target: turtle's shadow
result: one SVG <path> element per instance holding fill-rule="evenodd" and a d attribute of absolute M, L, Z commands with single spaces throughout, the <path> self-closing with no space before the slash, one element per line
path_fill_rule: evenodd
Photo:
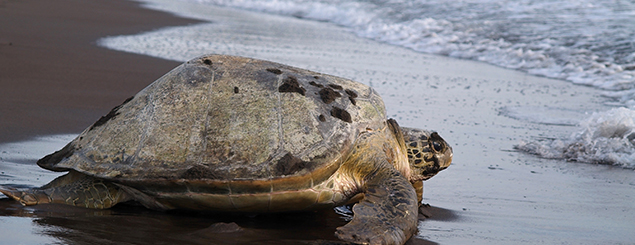
<path fill-rule="evenodd" d="M 426 218 L 430 220 L 440 221 L 444 221 L 448 222 L 452 221 L 456 221 L 460 220 L 460 217 L 455 211 L 439 207 L 431 206 L 427 206 L 422 209 L 426 210 L 430 215 Z"/>

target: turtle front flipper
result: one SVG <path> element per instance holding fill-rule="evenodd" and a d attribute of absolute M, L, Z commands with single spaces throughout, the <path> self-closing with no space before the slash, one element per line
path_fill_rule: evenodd
<path fill-rule="evenodd" d="M 341 239 L 350 242 L 368 244 L 403 244 L 417 231 L 418 211 L 417 195 L 411 183 L 397 171 L 391 168 L 378 169 L 378 170 L 366 178 L 365 185 L 364 198 L 358 203 L 354 205 L 353 209 L 354 217 L 347 225 L 337 228 L 336 234 Z"/>
<path fill-rule="evenodd" d="M 113 183 L 71 171 L 67 174 L 57 178 L 48 184 L 40 188 L 21 190 L 4 186 L 0 186 L 0 192 L 18 201 L 25 206 L 50 203 L 65 204 L 80 207 L 102 209 L 109 208 L 120 202 L 126 201 L 130 199 L 126 193 Z"/>

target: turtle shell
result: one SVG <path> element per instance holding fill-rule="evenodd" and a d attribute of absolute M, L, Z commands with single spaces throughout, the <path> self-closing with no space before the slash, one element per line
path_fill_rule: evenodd
<path fill-rule="evenodd" d="M 366 85 L 342 78 L 317 73 L 272 62 L 241 57 L 218 55 L 210 55 L 191 60 L 177 67 L 102 117 L 61 150 L 49 155 L 37 162 L 41 167 L 55 171 L 75 170 L 88 175 L 116 181 L 155 182 L 181 180 L 218 180 L 223 181 L 301 178 L 317 181 L 327 178 L 336 171 L 350 151 L 360 130 L 383 128 L 385 124 L 385 109 L 382 100 L 374 90 Z"/>

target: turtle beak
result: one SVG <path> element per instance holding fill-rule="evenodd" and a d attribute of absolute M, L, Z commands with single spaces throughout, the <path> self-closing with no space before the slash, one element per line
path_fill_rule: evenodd
<path fill-rule="evenodd" d="M 443 170 L 449 167 L 451 164 L 453 157 L 453 150 L 446 142 L 447 149 L 438 156 L 439 163 L 440 167 L 440 170 L 439 171 Z"/>
<path fill-rule="evenodd" d="M 435 154 L 436 160 L 438 160 L 434 163 L 439 165 L 437 167 L 440 171 L 447 168 L 451 164 L 453 156 L 453 151 L 451 146 L 440 136 L 435 132 L 433 132 L 430 137 L 431 145 L 434 150 Z"/>

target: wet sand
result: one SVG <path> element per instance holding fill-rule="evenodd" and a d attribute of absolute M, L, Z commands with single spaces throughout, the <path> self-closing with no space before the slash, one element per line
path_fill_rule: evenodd
<path fill-rule="evenodd" d="M 109 110 L 179 63 L 102 49 L 96 45 L 96 40 L 105 36 L 137 33 L 167 26 L 185 25 L 199 21 L 175 17 L 169 14 L 139 8 L 137 3 L 130 1 L 93 0 L 89 1 L 63 0 L 59 1 L 26 0 L 28 1 L 0 1 L 0 95 L 0 142 L 9 142 L 28 139 L 40 135 L 67 133 L 77 133 Z"/>
<path fill-rule="evenodd" d="M 585 113 L 607 109 L 597 91 L 563 82 L 536 77 L 479 63 L 417 53 L 409 50 L 361 39 L 336 26 L 297 19 L 220 8 L 181 4 L 195 13 L 190 18 L 203 18 L 212 23 L 202 23 L 183 28 L 169 28 L 138 36 L 123 37 L 133 46 L 142 43 L 148 50 L 147 55 L 161 56 L 165 50 L 172 59 L 181 61 L 209 52 L 240 55 L 262 58 L 353 79 L 373 86 L 384 98 L 389 116 L 395 118 L 403 126 L 436 129 L 454 148 L 455 158 L 452 166 L 425 183 L 424 203 L 429 203 L 432 217 L 419 223 L 419 233 L 408 244 L 628 244 L 635 240 L 635 176 L 633 171 L 620 168 L 542 159 L 514 151 L 512 146 L 522 140 L 569 135 L 577 130 L 574 126 L 556 125 L 506 117 L 503 111 L 532 112 L 548 115 L 556 121 L 573 121 L 585 117 Z M 344 218 L 331 211 L 303 214 L 248 217 L 222 217 L 184 213 L 155 212 L 136 207 L 118 207 L 112 210 L 98 211 L 53 206 L 24 208 L 7 199 L 0 199 L 0 236 L 30 244 L 57 242 L 77 244 L 100 243 L 105 244 L 125 242 L 139 244 L 161 243 L 224 244 L 248 243 L 273 244 L 294 244 L 320 240 L 332 240 L 335 227 L 345 224 Z M 165 70 L 157 72 L 107 90 L 100 86 L 76 92 L 76 96 L 114 98 L 106 106 L 94 105 L 94 115 L 83 111 L 76 112 L 77 129 L 49 130 L 40 124 L 46 135 L 56 135 L 0 145 L 0 184 L 37 187 L 60 174 L 40 170 L 34 163 L 37 158 L 63 145 L 77 133 L 115 105 L 178 64 L 94 47 L 95 52 L 113 53 L 113 57 L 137 57 L 152 62 L 167 62 Z M 203 38 L 211 46 L 197 47 L 168 46 L 183 41 L 176 38 L 167 43 L 161 41 L 161 32 L 198 33 L 187 38 Z M 237 223 L 243 229 L 227 233 L 213 225 L 217 221 Z M 105 68 L 111 71 L 121 68 L 101 66 L 74 71 L 88 76 Z M 49 107 L 64 111 L 90 102 L 77 102 Z M 152 7 L 160 9 L 171 2 L 155 0 Z M 46 111 L 49 105 L 42 102 L 32 108 Z M 24 140 L 36 134 L 21 133 Z M 143 11 L 130 4 L 130 11 Z M 114 79 L 128 78 L 127 73 Z M 47 90 L 57 89 L 53 83 Z M 102 72 L 113 76 L 118 73 Z M 88 41 L 93 46 L 96 39 Z"/>

